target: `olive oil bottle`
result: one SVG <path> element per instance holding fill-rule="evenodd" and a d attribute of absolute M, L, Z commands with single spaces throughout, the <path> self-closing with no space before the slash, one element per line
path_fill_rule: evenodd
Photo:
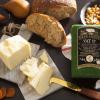
<path fill-rule="evenodd" d="M 71 68 L 72 73 L 72 77 L 76 77 L 91 78 L 100 78 L 100 26 L 98 25 L 73 25 L 72 28 L 71 32 L 72 38 L 72 70 Z"/>

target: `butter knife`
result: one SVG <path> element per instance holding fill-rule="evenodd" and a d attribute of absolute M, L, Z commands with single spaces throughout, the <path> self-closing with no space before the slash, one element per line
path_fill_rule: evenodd
<path fill-rule="evenodd" d="M 55 77 L 52 77 L 50 80 L 50 84 L 53 83 L 55 83 L 65 87 L 69 89 L 77 92 L 81 94 L 96 100 L 100 100 L 100 92 L 90 89 L 86 88 L 81 88 L 78 86 L 70 82 L 66 81 L 63 80 Z"/>

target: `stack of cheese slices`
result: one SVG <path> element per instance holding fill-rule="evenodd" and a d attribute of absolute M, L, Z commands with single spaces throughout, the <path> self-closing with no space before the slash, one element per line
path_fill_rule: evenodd
<path fill-rule="evenodd" d="M 16 36 L 11 37 L 7 39 L 6 39 L 0 43 L 0 58 L 4 63 L 10 70 L 11 71 L 20 64 L 22 64 L 19 69 L 20 70 L 21 70 L 24 75 L 27 76 L 29 83 L 38 93 L 42 95 L 43 94 L 48 90 L 50 86 L 49 87 L 49 83 L 50 77 L 51 77 L 53 73 L 53 69 L 49 66 L 48 66 L 47 62 L 48 64 L 48 55 L 44 52 L 41 54 L 39 58 L 36 58 L 31 56 L 32 52 L 31 48 L 30 43 L 23 38 L 19 35 L 16 35 Z"/>

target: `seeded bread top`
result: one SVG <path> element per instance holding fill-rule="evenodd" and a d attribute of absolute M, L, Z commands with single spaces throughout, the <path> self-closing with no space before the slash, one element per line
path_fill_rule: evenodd
<path fill-rule="evenodd" d="M 33 0 L 31 6 L 31 13 L 41 13 L 49 15 L 54 17 L 59 20 L 61 20 L 65 18 L 70 17 L 76 13 L 77 9 L 76 0 Z"/>

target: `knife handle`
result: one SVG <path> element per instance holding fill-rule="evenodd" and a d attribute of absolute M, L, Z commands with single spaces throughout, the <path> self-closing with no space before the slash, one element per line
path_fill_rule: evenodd
<path fill-rule="evenodd" d="M 79 93 L 91 98 L 95 100 L 100 100 L 100 92 L 99 92 L 95 90 L 85 88 L 81 88 L 81 91 L 78 91 Z"/>

